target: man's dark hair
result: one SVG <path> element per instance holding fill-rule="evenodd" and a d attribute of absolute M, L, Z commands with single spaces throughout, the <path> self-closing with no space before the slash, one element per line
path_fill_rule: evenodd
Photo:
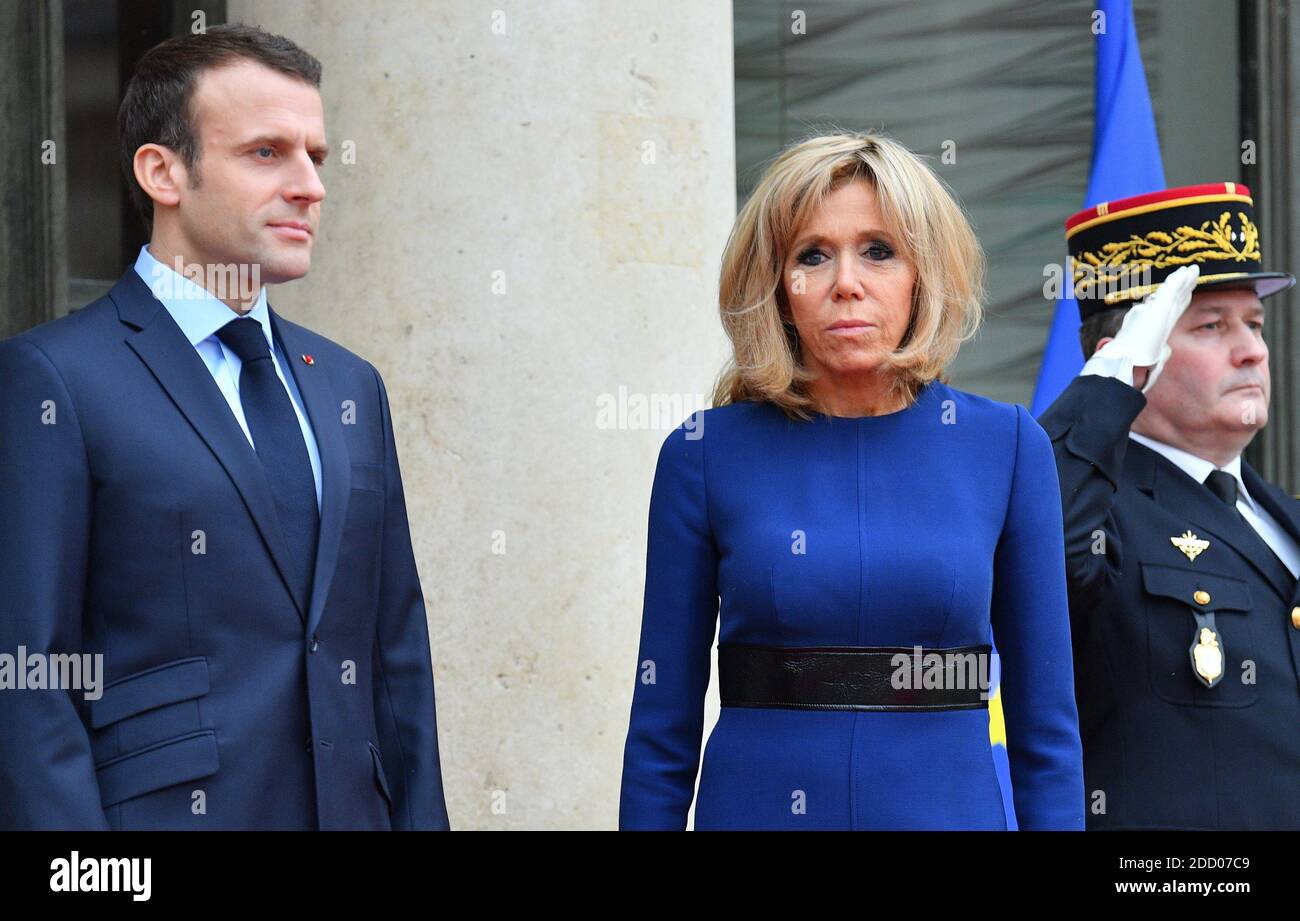
<path fill-rule="evenodd" d="M 129 81 L 118 114 L 120 160 L 133 201 L 152 231 L 153 203 L 135 179 L 133 161 L 137 149 L 151 142 L 175 150 L 192 175 L 201 153 L 191 102 L 200 76 L 207 70 L 246 59 L 302 80 L 319 89 L 321 77 L 321 63 L 289 39 L 241 24 L 217 25 L 203 33 L 178 35 L 153 47 L 139 60 Z"/>
<path fill-rule="evenodd" d="M 1094 314 L 1083 321 L 1079 330 L 1080 341 L 1085 362 L 1095 351 L 1100 340 L 1106 337 L 1114 337 L 1121 329 L 1125 315 L 1134 306 L 1131 302 Z"/>

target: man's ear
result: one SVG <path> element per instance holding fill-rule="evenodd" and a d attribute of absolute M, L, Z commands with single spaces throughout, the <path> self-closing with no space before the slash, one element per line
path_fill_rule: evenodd
<path fill-rule="evenodd" d="M 187 172 L 176 153 L 169 148 L 150 142 L 138 148 L 133 159 L 133 169 L 136 180 L 145 193 L 153 200 L 156 206 L 175 207 L 179 202 L 181 186 L 187 182 Z"/>
<path fill-rule="evenodd" d="M 1112 336 L 1107 336 L 1100 339 L 1099 338 L 1096 348 L 1093 353 L 1094 355 L 1106 344 L 1115 338 Z"/>

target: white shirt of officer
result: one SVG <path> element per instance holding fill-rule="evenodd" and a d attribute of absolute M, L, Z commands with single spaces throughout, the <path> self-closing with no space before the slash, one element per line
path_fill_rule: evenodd
<path fill-rule="evenodd" d="M 1185 451 L 1131 431 L 1129 437 L 1159 453 L 1177 466 L 1199 483 L 1203 483 L 1212 471 L 1220 469 L 1229 474 L 1237 481 L 1237 498 L 1236 507 L 1250 525 L 1290 571 L 1293 577 L 1300 577 L 1300 546 L 1282 526 L 1261 506 L 1252 499 L 1241 475 L 1241 459 L 1240 454 L 1222 468 L 1218 468 L 1211 462 Z"/>

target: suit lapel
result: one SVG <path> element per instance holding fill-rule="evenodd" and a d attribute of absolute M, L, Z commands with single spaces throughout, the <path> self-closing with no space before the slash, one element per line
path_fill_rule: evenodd
<path fill-rule="evenodd" d="M 1300 501 L 1296 500 L 1274 485 L 1266 481 L 1243 460 L 1242 467 L 1242 475 L 1251 497 L 1266 509 L 1269 514 L 1300 544 Z"/>
<path fill-rule="evenodd" d="M 1212 541 L 1207 554 L 1213 554 L 1217 547 L 1227 547 L 1251 566 L 1285 599 L 1289 600 L 1294 592 L 1294 583 L 1288 585 L 1283 576 L 1284 568 L 1263 539 L 1205 487 L 1158 453 L 1135 441 L 1131 441 L 1127 447 L 1138 486 L 1148 492 L 1159 505 L 1177 515 L 1184 517 L 1198 537 Z"/>
<path fill-rule="evenodd" d="M 327 373 L 317 364 L 307 365 L 302 356 L 310 352 L 311 347 L 298 327 L 285 321 L 268 307 L 274 332 L 281 343 L 286 362 L 296 382 L 313 429 L 321 462 L 322 484 L 322 501 L 320 531 L 308 623 L 309 631 L 314 631 L 319 624 L 337 562 L 350 491 L 351 465 L 341 425 L 341 406 L 332 390 Z"/>
<path fill-rule="evenodd" d="M 1247 464 L 1243 460 L 1242 467 L 1243 478 L 1250 494 L 1296 542 L 1300 545 L 1300 501 L 1290 496 L 1273 484 L 1267 482 Z M 1300 599 L 1300 584 L 1293 576 L 1288 601 L 1294 606 Z"/>
<path fill-rule="evenodd" d="M 137 330 L 124 340 L 152 372 L 165 391 L 221 463 L 238 490 L 267 547 L 301 619 L 305 619 L 306 601 L 295 594 L 290 577 L 289 555 L 267 479 L 257 457 L 201 357 L 134 269 L 129 269 L 109 294 L 118 308 L 120 320 Z"/>

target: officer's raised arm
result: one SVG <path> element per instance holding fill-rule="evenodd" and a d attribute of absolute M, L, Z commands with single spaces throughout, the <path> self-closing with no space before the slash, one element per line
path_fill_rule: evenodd
<path fill-rule="evenodd" d="M 1113 337 L 1103 337 L 1074 384 L 1038 420 L 1052 439 L 1061 487 L 1066 559 L 1072 592 L 1088 593 L 1104 588 L 1122 568 L 1122 540 L 1111 511 L 1119 481 L 1132 423 L 1147 404 L 1142 392 L 1153 386 L 1171 352 L 1166 339 L 1190 301 L 1200 270 L 1195 264 L 1175 270 L 1148 298 L 1125 313 L 1121 330 Z"/>

